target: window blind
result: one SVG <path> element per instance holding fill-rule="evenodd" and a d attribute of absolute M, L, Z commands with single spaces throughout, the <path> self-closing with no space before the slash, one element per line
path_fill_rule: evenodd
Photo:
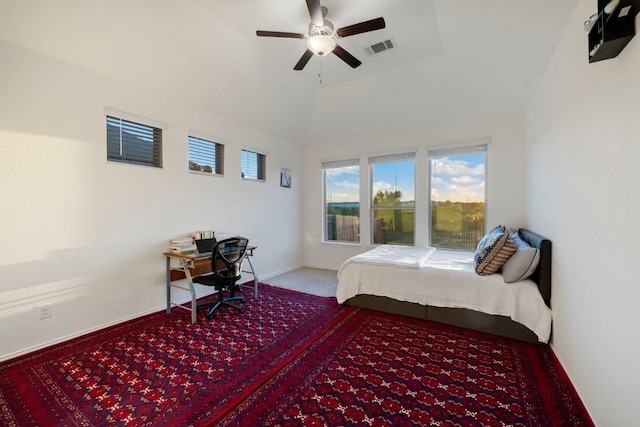
<path fill-rule="evenodd" d="M 487 152 L 488 143 L 482 143 L 480 144 L 476 144 L 454 147 L 445 148 L 430 150 L 428 152 L 428 157 L 440 157 L 456 155 L 477 153 L 482 152 Z"/>
<path fill-rule="evenodd" d="M 162 168 L 162 129 L 134 122 L 111 116 L 106 116 L 107 130 L 107 160 L 112 161 L 150 166 Z"/>
<path fill-rule="evenodd" d="M 241 153 L 241 160 L 242 178 L 263 181 L 266 179 L 266 155 L 243 149 Z"/>
<path fill-rule="evenodd" d="M 219 175 L 224 175 L 224 145 L 219 143 L 200 138 L 188 136 L 188 157 L 190 170 L 212 173 Z"/>
<path fill-rule="evenodd" d="M 322 162 L 322 169 L 340 168 L 345 167 L 355 166 L 359 166 L 360 160 L 357 158 L 353 159 L 350 159 L 331 161 Z"/>
<path fill-rule="evenodd" d="M 384 163 L 394 162 L 406 160 L 415 159 L 415 152 L 409 152 L 407 153 L 393 154 L 389 155 L 373 156 L 369 158 L 369 164 Z"/>

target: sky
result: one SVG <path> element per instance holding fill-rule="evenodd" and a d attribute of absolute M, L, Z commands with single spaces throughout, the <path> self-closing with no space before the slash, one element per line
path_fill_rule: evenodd
<path fill-rule="evenodd" d="M 454 201 L 471 202 L 484 200 L 485 170 L 485 153 L 478 153 L 432 158 L 432 183 L 431 201 Z M 403 193 L 402 201 L 414 200 L 415 196 L 414 174 L 414 160 L 407 160 L 398 162 L 376 164 L 374 169 L 373 184 L 374 193 L 380 190 L 385 191 L 393 191 L 397 188 Z M 351 166 L 338 169 L 330 169 L 326 170 L 327 192 L 327 202 L 359 202 L 359 166 Z"/>
<path fill-rule="evenodd" d="M 485 197 L 485 160 L 486 158 L 484 153 L 476 153 L 472 154 L 463 154 L 452 156 L 441 157 L 432 159 L 431 172 L 431 201 L 437 201 L 468 202 L 484 201 Z"/>
<path fill-rule="evenodd" d="M 402 193 L 401 201 L 415 201 L 415 166 L 414 168 L 415 160 L 414 159 L 400 161 L 387 163 L 378 163 L 374 165 L 373 180 L 373 193 L 375 194 L 379 191 L 385 191 L 392 192 L 399 189 Z"/>

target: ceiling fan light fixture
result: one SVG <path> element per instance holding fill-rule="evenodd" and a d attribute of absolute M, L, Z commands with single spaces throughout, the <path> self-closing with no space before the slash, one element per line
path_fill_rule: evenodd
<path fill-rule="evenodd" d="M 325 56 L 332 52 L 336 48 L 336 43 L 333 37 L 326 35 L 322 34 L 318 34 L 312 36 L 308 38 L 307 43 L 307 48 L 317 56 Z"/>

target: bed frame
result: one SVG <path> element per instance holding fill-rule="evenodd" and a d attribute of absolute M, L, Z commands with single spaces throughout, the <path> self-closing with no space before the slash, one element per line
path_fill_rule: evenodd
<path fill-rule="evenodd" d="M 428 320 L 488 333 L 533 343 L 540 344 L 536 334 L 521 324 L 516 322 L 505 316 L 491 315 L 464 308 L 445 308 L 400 301 L 391 298 L 371 295 L 358 295 L 347 300 L 345 304 Z M 551 294 L 551 241 L 527 229 L 519 229 L 519 236 L 530 245 L 540 250 L 539 266 L 530 278 L 537 284 L 545 304 L 550 308 Z"/>

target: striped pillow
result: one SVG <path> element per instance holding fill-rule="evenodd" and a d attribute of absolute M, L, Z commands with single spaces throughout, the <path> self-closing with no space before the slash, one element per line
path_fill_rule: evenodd
<path fill-rule="evenodd" d="M 476 273 L 480 275 L 489 275 L 497 272 L 508 259 L 515 253 L 516 249 L 515 244 L 503 226 L 498 226 L 485 235 L 478 245 L 474 257 Z"/>

